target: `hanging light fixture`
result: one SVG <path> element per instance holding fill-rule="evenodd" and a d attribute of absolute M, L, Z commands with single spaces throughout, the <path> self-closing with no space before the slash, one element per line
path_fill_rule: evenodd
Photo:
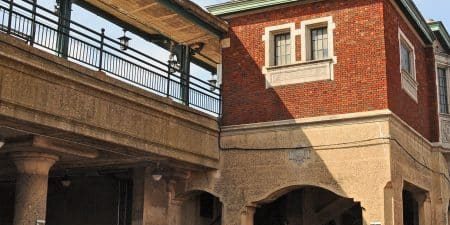
<path fill-rule="evenodd" d="M 62 186 L 67 188 L 68 187 L 71 185 L 71 181 L 68 176 L 67 174 L 67 172 L 61 180 L 61 182 Z"/>
<path fill-rule="evenodd" d="M 153 170 L 152 175 L 153 180 L 158 181 L 160 181 L 161 180 L 163 176 L 162 169 L 160 169 L 160 163 L 158 162 L 155 169 Z"/>
<path fill-rule="evenodd" d="M 168 63 L 169 65 L 169 73 L 172 73 L 170 74 L 177 72 L 175 71 L 180 69 L 180 65 L 178 61 L 178 59 L 175 53 L 171 53 L 169 57 Z"/>
<path fill-rule="evenodd" d="M 54 11 L 55 15 L 59 15 L 60 13 L 60 0 L 57 0 L 55 5 L 54 6 Z"/>
<path fill-rule="evenodd" d="M 127 50 L 129 46 L 129 41 L 132 39 L 128 37 L 127 38 L 126 33 L 127 32 L 124 28 L 123 31 L 124 33 L 122 37 L 118 38 L 120 42 L 120 48 L 124 51 L 126 51 Z"/>
<path fill-rule="evenodd" d="M 212 91 L 216 90 L 217 84 L 217 76 L 216 74 L 212 74 L 211 77 L 210 81 L 209 79 L 208 82 L 210 85 L 210 90 Z"/>

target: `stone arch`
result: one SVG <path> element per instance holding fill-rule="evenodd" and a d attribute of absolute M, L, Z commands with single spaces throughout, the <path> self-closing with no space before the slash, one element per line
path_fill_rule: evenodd
<path fill-rule="evenodd" d="M 222 200 L 221 196 L 217 193 L 211 190 L 207 189 L 192 189 L 181 193 L 177 193 L 174 198 L 174 200 L 179 201 L 183 201 L 190 198 L 202 193 L 207 193 L 217 198 L 222 202 Z"/>
<path fill-rule="evenodd" d="M 348 197 L 340 191 L 332 187 L 323 187 L 315 185 L 298 184 L 284 186 L 272 192 L 253 202 L 243 209 L 242 217 L 243 224 L 248 225 L 268 225 L 266 224 L 279 225 L 293 224 L 300 225 L 339 225 L 343 224 L 362 225 L 363 223 L 361 204 Z"/>
<path fill-rule="evenodd" d="M 292 191 L 306 187 L 315 187 L 324 189 L 334 193 L 335 194 L 341 197 L 346 198 L 347 198 L 347 196 L 344 191 L 340 188 L 336 186 L 324 184 L 310 183 L 303 183 L 293 182 L 291 183 L 285 184 L 278 186 L 270 191 L 260 196 L 250 203 L 249 204 L 250 206 L 254 205 L 258 205 L 272 202 L 279 198 L 280 197 Z"/>
<path fill-rule="evenodd" d="M 222 211 L 223 209 L 221 199 L 215 194 L 209 190 L 189 190 L 189 191 L 175 195 L 174 201 L 177 202 L 179 209 L 179 216 L 177 224 L 188 225 L 218 225 L 222 224 Z"/>

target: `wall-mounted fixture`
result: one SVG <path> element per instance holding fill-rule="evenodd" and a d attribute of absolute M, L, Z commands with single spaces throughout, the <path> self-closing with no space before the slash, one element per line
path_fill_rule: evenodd
<path fill-rule="evenodd" d="M 201 51 L 204 47 L 205 44 L 201 42 L 196 42 L 198 43 L 194 43 L 190 45 L 189 44 L 189 48 L 192 50 L 191 54 L 194 55 L 201 52 Z"/>

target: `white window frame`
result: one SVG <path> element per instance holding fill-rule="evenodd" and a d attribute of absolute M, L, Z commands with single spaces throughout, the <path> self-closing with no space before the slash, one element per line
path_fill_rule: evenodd
<path fill-rule="evenodd" d="M 439 114 L 441 114 L 450 115 L 450 73 L 450 68 L 448 65 L 437 63 L 436 72 L 436 79 L 438 95 L 438 110 Z M 447 109 L 449 113 L 441 113 L 440 91 L 439 82 L 439 69 L 443 69 L 445 71 L 446 81 L 447 93 L 447 97 L 448 109 Z"/>
<path fill-rule="evenodd" d="M 287 23 L 285 24 L 268 27 L 265 28 L 265 33 L 263 36 L 263 40 L 265 43 L 265 68 L 272 67 L 270 66 L 275 66 L 275 61 L 274 57 L 275 55 L 274 36 L 277 34 L 286 33 L 290 33 L 291 43 L 291 49 L 290 47 L 291 55 L 291 61 L 290 65 L 296 62 L 296 37 L 298 33 L 295 28 L 295 23 Z"/>
<path fill-rule="evenodd" d="M 263 40 L 265 43 L 265 66 L 261 69 L 266 78 L 266 88 L 303 83 L 327 80 L 334 80 L 334 66 L 337 62 L 337 58 L 334 51 L 334 30 L 336 26 L 331 15 L 325 17 L 306 20 L 301 22 L 301 29 L 295 29 L 295 23 L 289 23 L 265 28 L 265 33 L 263 36 Z M 283 33 L 290 30 L 291 38 L 291 64 L 279 66 L 274 66 L 274 51 L 274 35 L 278 33 Z M 327 27 L 328 39 L 328 58 L 319 60 L 308 60 L 312 54 L 307 52 L 311 52 L 311 28 Z M 301 61 L 296 61 L 296 36 L 301 35 Z"/>
<path fill-rule="evenodd" d="M 303 21 L 301 23 L 301 61 L 304 62 L 311 61 L 312 57 L 311 34 L 311 30 L 315 28 L 327 27 L 328 39 L 328 59 L 333 60 L 333 63 L 336 63 L 336 57 L 334 54 L 334 30 L 336 26 L 331 15 L 326 17 L 319 18 Z"/>
<path fill-rule="evenodd" d="M 417 95 L 419 85 L 417 81 L 416 70 L 416 61 L 415 50 L 414 46 L 401 29 L 399 28 L 398 32 L 399 54 L 400 63 L 399 64 L 399 68 L 401 76 L 401 82 L 402 88 L 417 104 L 418 102 L 418 93 Z M 411 73 L 407 73 L 403 71 L 402 66 L 402 55 L 401 51 L 402 45 L 403 43 L 407 45 L 407 47 L 411 50 L 411 54 L 410 58 L 411 62 Z"/>

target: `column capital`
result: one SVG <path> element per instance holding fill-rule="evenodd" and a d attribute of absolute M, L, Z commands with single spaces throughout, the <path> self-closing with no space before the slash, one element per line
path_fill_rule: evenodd
<path fill-rule="evenodd" d="M 45 153 L 35 152 L 14 152 L 9 154 L 9 156 L 13 161 L 16 166 L 18 173 L 27 174 L 44 175 L 48 175 L 49 170 L 55 163 L 60 158 L 57 156 Z"/>

